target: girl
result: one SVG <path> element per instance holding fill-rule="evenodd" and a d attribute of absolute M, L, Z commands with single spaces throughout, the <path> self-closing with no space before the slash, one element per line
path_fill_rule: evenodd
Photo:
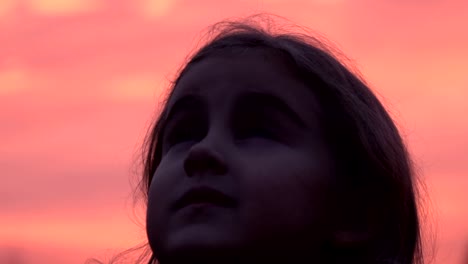
<path fill-rule="evenodd" d="M 297 34 L 283 33 L 263 28 L 248 22 L 223 22 L 215 27 L 217 34 L 190 59 L 176 79 L 160 117 L 154 124 L 146 141 L 144 171 L 141 187 L 147 202 L 146 228 L 151 254 L 150 263 L 172 264 L 211 263 L 422 263 L 420 233 L 415 186 L 410 159 L 398 130 L 383 106 L 364 82 L 341 63 L 326 46 L 314 38 Z"/>

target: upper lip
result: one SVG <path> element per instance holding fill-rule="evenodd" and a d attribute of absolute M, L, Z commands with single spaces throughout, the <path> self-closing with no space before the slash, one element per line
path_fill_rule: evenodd
<path fill-rule="evenodd" d="M 217 205 L 224 207 L 233 207 L 235 204 L 235 200 L 231 197 L 216 189 L 206 186 L 195 187 L 190 189 L 183 194 L 174 204 L 174 209 L 179 209 L 184 207 L 190 204 L 197 203 L 209 203 Z"/>

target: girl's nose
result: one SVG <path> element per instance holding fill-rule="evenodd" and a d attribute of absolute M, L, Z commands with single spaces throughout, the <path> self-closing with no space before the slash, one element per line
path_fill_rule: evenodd
<path fill-rule="evenodd" d="M 212 173 L 217 175 L 221 175 L 227 173 L 227 166 L 222 156 L 216 151 L 214 147 L 213 140 L 208 140 L 210 139 L 206 138 L 205 139 L 192 146 L 184 162 L 184 168 L 186 172 L 187 176 L 191 177 L 198 174 Z"/>

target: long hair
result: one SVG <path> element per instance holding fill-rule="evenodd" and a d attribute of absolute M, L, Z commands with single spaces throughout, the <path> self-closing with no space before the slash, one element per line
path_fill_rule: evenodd
<path fill-rule="evenodd" d="M 347 242 L 346 234 L 337 235 L 336 240 L 341 242 L 332 245 L 331 254 L 334 263 L 359 263 L 352 260 L 358 260 L 362 263 L 387 263 L 414 264 L 423 262 L 417 199 L 417 188 L 409 155 L 401 136 L 393 121 L 379 100 L 358 74 L 345 64 L 344 57 L 321 39 L 305 34 L 291 33 L 290 29 L 273 28 L 270 17 L 254 16 L 242 21 L 229 21 L 216 24 L 211 28 L 208 41 L 190 57 L 173 83 L 168 98 L 170 98 L 177 83 L 193 63 L 218 53 L 228 52 L 235 48 L 268 48 L 278 51 L 290 61 L 301 78 L 318 97 L 323 114 L 321 118 L 327 137 L 339 166 L 340 179 L 337 185 L 337 199 L 333 203 L 345 212 L 348 207 L 357 216 L 345 220 L 367 231 L 370 235 L 361 242 Z M 150 129 L 144 142 L 143 153 L 143 174 L 138 187 L 146 202 L 150 183 L 162 157 L 160 134 L 165 122 L 166 108 L 161 113 Z M 336 223 L 336 228 L 345 228 L 348 223 Z M 156 257 L 152 256 L 148 263 L 157 263 Z M 342 219 L 338 211 L 335 218 Z"/>

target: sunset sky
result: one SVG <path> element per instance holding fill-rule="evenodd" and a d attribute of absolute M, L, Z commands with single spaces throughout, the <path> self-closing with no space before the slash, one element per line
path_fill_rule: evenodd
<path fill-rule="evenodd" d="M 260 12 L 269 12 L 286 17 L 298 25 L 305 26 L 327 37 L 350 58 L 387 107 L 399 126 L 413 156 L 418 175 L 426 186 L 425 198 L 428 250 L 434 252 L 436 264 L 464 264 L 463 259 L 468 253 L 468 1 L 416 0 L 403 1 L 387 0 L 255 0 L 249 1 L 191 0 L 0 0 L 0 176 L 0 263 L 14 264 L 33 263 L 81 263 L 92 257 L 106 259 L 115 253 L 145 241 L 143 215 L 132 205 L 131 184 L 137 176 L 139 148 L 147 128 L 157 113 L 168 84 L 187 55 L 195 46 L 202 33 L 210 24 L 226 18 L 241 17 Z"/>

